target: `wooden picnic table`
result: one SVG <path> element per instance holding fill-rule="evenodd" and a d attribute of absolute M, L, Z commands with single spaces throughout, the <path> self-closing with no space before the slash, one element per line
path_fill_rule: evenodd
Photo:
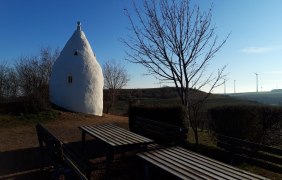
<path fill-rule="evenodd" d="M 85 138 L 86 134 L 88 134 L 93 137 L 101 141 L 105 144 L 107 150 L 106 151 L 106 170 L 109 171 L 110 167 L 111 164 L 114 159 L 114 156 L 115 152 L 119 151 L 120 152 L 124 152 L 130 149 L 141 149 L 146 148 L 147 145 L 153 143 L 154 141 L 150 139 L 132 132 L 123 128 L 117 126 L 113 124 L 100 124 L 102 125 L 90 126 L 80 126 L 79 128 L 81 129 L 82 133 L 82 147 L 84 151 L 85 145 Z"/>
<path fill-rule="evenodd" d="M 145 170 L 145 177 L 148 178 L 149 174 L 148 165 L 150 164 L 168 172 L 181 179 L 241 179 L 267 179 L 267 178 L 245 171 L 220 162 L 196 153 L 190 151 L 181 147 L 177 146 L 173 147 L 161 149 L 139 153 L 136 155 L 146 161 Z"/>

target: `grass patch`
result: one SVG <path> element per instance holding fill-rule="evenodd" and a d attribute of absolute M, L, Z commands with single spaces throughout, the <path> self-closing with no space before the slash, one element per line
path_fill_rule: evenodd
<path fill-rule="evenodd" d="M 27 125 L 31 124 L 42 123 L 55 120 L 60 114 L 60 112 L 56 110 L 46 110 L 48 111 L 44 111 L 36 113 L 25 114 L 23 113 L 17 116 L 14 115 L 0 114 L 0 127 L 2 128 L 6 128 L 18 126 Z"/>

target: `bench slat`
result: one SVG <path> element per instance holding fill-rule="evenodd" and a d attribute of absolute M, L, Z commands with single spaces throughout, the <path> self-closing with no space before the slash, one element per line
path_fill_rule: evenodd
<path fill-rule="evenodd" d="M 258 176 L 255 174 L 250 173 L 231 166 L 220 162 L 210 158 L 206 157 L 185 149 L 181 148 L 172 148 L 167 150 L 167 153 L 171 155 L 171 156 L 175 156 L 179 158 L 188 163 L 193 163 L 194 161 L 194 165 L 207 170 L 208 171 L 214 170 L 213 171 L 213 173 L 217 174 L 217 171 L 224 175 L 225 176 L 227 175 L 236 178 L 250 178 L 250 176 L 255 178 L 259 178 L 262 176 Z"/>
<path fill-rule="evenodd" d="M 71 159 L 72 158 L 70 158 L 66 155 L 63 157 L 65 158 L 65 162 L 73 169 L 79 178 L 79 179 L 84 180 L 88 180 L 88 178 L 86 178 L 86 176 L 82 173 L 81 172 L 74 163 Z"/>
<path fill-rule="evenodd" d="M 282 156 L 282 150 L 272 147 L 259 144 L 254 143 L 239 139 L 222 135 L 218 134 L 217 137 L 219 141 L 229 142 L 227 143 L 240 146 L 245 146 L 250 148 L 254 150 L 258 150 L 267 152 L 272 153 L 277 155 Z"/>
<path fill-rule="evenodd" d="M 198 162 L 193 162 L 193 160 L 187 161 L 188 160 L 182 161 L 184 160 L 176 156 L 174 156 L 166 152 L 164 152 L 160 150 L 161 151 L 156 152 L 152 152 L 152 155 L 156 157 L 164 160 L 168 162 L 165 163 L 174 164 L 177 168 L 180 168 L 184 170 L 184 171 L 189 169 L 202 177 L 204 177 L 208 179 L 212 178 L 217 179 L 215 178 L 220 178 L 233 180 L 236 179 L 231 176 L 228 176 L 219 171 L 212 170 L 210 167 L 205 167 L 204 165 L 198 164 L 196 163 Z M 173 169 L 176 170 L 178 171 L 178 169 Z"/>
<path fill-rule="evenodd" d="M 233 167 L 217 161 L 198 154 L 185 149 L 180 147 L 172 147 L 170 148 L 162 149 L 140 153 L 139 152 L 138 156 L 155 165 L 181 178 L 186 179 L 200 179 L 198 178 L 205 179 L 267 179 L 263 177 Z"/>
<path fill-rule="evenodd" d="M 138 156 L 151 163 L 155 165 L 160 168 L 161 168 L 170 173 L 182 179 L 201 179 L 199 178 L 203 179 L 204 177 L 188 169 L 185 170 L 185 171 L 171 164 L 165 163 L 165 161 L 158 158 L 150 154 L 138 154 Z"/>
<path fill-rule="evenodd" d="M 253 158 L 248 156 L 245 154 L 237 153 L 234 151 L 234 147 L 229 145 L 230 144 L 225 144 L 221 142 L 218 142 L 218 146 L 225 149 L 227 151 L 231 153 L 233 157 L 239 160 L 241 160 L 251 164 L 256 164 L 254 165 L 259 166 L 263 168 L 268 169 L 275 172 L 280 173 L 282 173 L 282 167 L 271 163 L 266 161 L 263 159 L 258 159 L 254 157 Z"/>
<path fill-rule="evenodd" d="M 222 148 L 228 152 L 230 152 L 232 156 L 236 158 L 261 167 L 275 172 L 281 173 L 282 171 L 282 150 L 272 147 L 254 143 L 239 139 L 219 134 L 217 134 L 217 146 Z"/>
<path fill-rule="evenodd" d="M 134 122 L 134 132 L 148 137 L 162 144 L 175 144 L 182 145 L 186 143 L 187 141 L 187 134 L 188 130 L 186 128 L 166 123 L 152 120 L 145 118 L 137 116 Z"/>
<path fill-rule="evenodd" d="M 179 128 L 175 130 L 170 129 L 155 125 L 151 124 L 146 124 L 146 122 L 143 122 L 137 121 L 136 124 L 137 127 L 141 127 L 143 128 L 139 130 L 140 131 L 142 132 L 143 130 L 154 131 L 159 132 L 161 134 L 165 134 L 165 133 L 169 135 L 173 135 L 181 137 L 182 136 L 183 138 L 186 134 L 186 132 L 185 131 L 181 131 L 180 128 Z M 138 130 L 137 128 L 136 130 L 137 132 Z"/>
<path fill-rule="evenodd" d="M 253 158 L 261 159 L 274 163 L 278 164 L 282 164 L 282 155 L 280 159 L 278 156 L 273 156 L 270 154 L 264 154 L 258 151 L 254 151 L 244 148 L 236 146 L 233 146 L 229 144 L 221 142 L 217 142 L 218 146 L 223 147 L 224 147 L 230 151 L 238 153 L 247 155 L 248 157 Z"/>
<path fill-rule="evenodd" d="M 135 122 L 144 122 L 144 124 L 149 124 L 159 127 L 161 127 L 172 130 L 173 131 L 178 131 L 186 133 L 189 131 L 187 129 L 182 127 L 170 124 L 162 122 L 149 119 L 137 116 Z"/>

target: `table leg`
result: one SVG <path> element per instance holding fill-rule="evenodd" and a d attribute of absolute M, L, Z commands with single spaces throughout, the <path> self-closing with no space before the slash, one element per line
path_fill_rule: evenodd
<path fill-rule="evenodd" d="M 147 180 L 149 179 L 149 166 L 147 162 L 145 162 L 144 167 L 144 179 Z"/>
<path fill-rule="evenodd" d="M 106 157 L 106 175 L 108 179 L 111 168 L 111 165 L 113 161 L 114 157 L 114 150 L 111 148 L 107 148 Z"/>

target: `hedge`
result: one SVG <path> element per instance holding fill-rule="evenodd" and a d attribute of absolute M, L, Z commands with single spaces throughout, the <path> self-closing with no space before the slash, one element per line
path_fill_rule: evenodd
<path fill-rule="evenodd" d="M 142 105 L 134 105 L 129 107 L 129 126 L 130 130 L 134 130 L 133 129 L 135 118 L 137 116 L 146 118 L 154 120 L 179 126 L 183 127 L 187 127 L 186 115 L 186 111 L 184 107 L 182 106 L 162 106 Z"/>
<path fill-rule="evenodd" d="M 209 114 L 210 120 L 209 127 L 213 132 L 241 139 L 243 139 L 255 142 L 261 142 L 264 136 L 266 131 L 270 129 L 275 124 L 282 120 L 282 108 L 270 106 L 255 106 L 257 105 L 249 106 L 226 106 L 213 108 L 209 110 Z"/>

